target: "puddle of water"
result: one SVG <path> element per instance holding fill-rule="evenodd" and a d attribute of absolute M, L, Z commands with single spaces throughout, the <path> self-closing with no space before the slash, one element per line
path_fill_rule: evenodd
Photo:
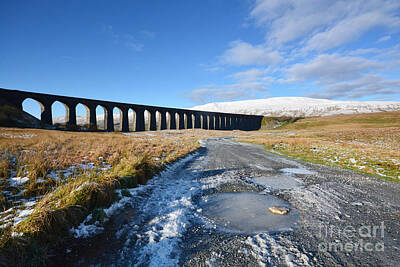
<path fill-rule="evenodd" d="M 255 182 L 268 188 L 269 189 L 273 190 L 290 189 L 301 186 L 303 183 L 299 180 L 291 176 L 281 175 L 276 175 L 274 176 L 265 176 L 257 177 L 253 178 L 254 182 Z"/>
<path fill-rule="evenodd" d="M 290 208 L 288 204 L 284 201 L 271 195 L 264 195 L 254 192 L 243 192 L 241 193 L 220 193 L 212 195 L 204 196 L 201 201 L 200 205 L 202 209 L 202 215 L 217 225 L 229 231 L 245 233 L 272 232 L 287 231 L 297 227 L 299 223 L 299 216 L 293 209 L 287 215 L 275 215 L 268 211 L 269 207 L 274 206 L 284 206 Z"/>
<path fill-rule="evenodd" d="M 284 168 L 279 171 L 286 173 L 298 174 L 311 175 L 315 175 L 316 173 L 316 172 L 308 170 L 304 168 Z"/>
<path fill-rule="evenodd" d="M 254 167 L 261 170 L 266 171 L 273 171 L 273 168 L 265 167 L 260 165 L 254 164 L 250 164 L 251 167 Z"/>

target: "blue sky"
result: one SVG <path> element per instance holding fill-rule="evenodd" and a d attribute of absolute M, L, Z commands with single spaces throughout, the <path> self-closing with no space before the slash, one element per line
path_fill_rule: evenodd
<path fill-rule="evenodd" d="M 275 0 L 243 0 L 105 1 L 100 0 L 84 1 L 51 1 L 0 1 L 0 87 L 56 94 L 124 102 L 179 107 L 188 107 L 209 102 L 285 96 L 304 96 L 344 100 L 400 100 L 400 1 L 355 0 L 351 1 Z"/>

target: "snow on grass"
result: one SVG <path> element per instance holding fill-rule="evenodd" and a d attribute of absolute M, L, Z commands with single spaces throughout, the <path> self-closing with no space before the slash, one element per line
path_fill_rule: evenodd
<path fill-rule="evenodd" d="M 101 225 L 100 227 L 100 222 L 96 221 L 92 224 L 88 224 L 88 222 L 92 220 L 92 214 L 91 214 L 87 216 L 87 218 L 76 228 L 74 228 L 70 229 L 70 233 L 76 238 L 87 238 L 103 231 L 104 229 Z"/>
<path fill-rule="evenodd" d="M 37 201 L 27 201 L 29 202 L 25 202 L 24 205 L 26 207 L 31 207 L 35 205 L 36 205 Z"/>
<path fill-rule="evenodd" d="M 87 181 L 83 183 L 77 188 L 75 189 L 70 193 L 82 190 L 84 187 L 91 185 L 95 185 L 98 183 L 94 182 L 89 182 Z"/>
<path fill-rule="evenodd" d="M 36 134 L 11 134 L 4 133 L 0 134 L 0 136 L 2 136 L 8 138 L 19 138 L 26 139 L 31 138 L 37 136 Z"/>
<path fill-rule="evenodd" d="M 24 220 L 31 214 L 33 213 L 34 209 L 21 209 L 23 210 L 19 210 L 16 217 L 14 217 L 14 226 L 18 225 L 20 223 Z"/>
<path fill-rule="evenodd" d="M 349 161 L 354 164 L 358 163 L 357 162 L 357 160 L 353 158 L 350 158 Z"/>
<path fill-rule="evenodd" d="M 123 191 L 118 189 L 116 192 L 119 196 L 120 200 L 114 203 L 108 208 L 103 210 L 105 217 L 102 222 L 97 220 L 90 224 L 91 221 L 93 221 L 93 215 L 89 214 L 81 224 L 76 228 L 71 228 L 69 233 L 72 233 L 75 238 L 87 238 L 99 233 L 101 233 L 104 229 L 102 225 L 103 223 L 108 221 L 111 216 L 122 209 L 131 201 L 131 197 L 123 197 L 121 193 Z M 137 192 L 142 190 L 142 186 L 138 186 L 140 187 L 129 189 L 123 189 L 128 191 L 132 196 L 137 194 Z"/>
<path fill-rule="evenodd" d="M 9 208 L 8 210 L 1 212 L 0 211 L 0 215 L 5 215 L 3 214 L 9 213 L 13 211 L 13 208 Z"/>
<path fill-rule="evenodd" d="M 16 187 L 20 186 L 29 181 L 29 177 L 14 177 L 10 178 L 10 186 L 15 187 Z"/>

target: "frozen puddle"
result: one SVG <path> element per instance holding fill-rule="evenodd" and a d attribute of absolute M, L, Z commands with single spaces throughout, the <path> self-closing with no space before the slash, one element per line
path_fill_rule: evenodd
<path fill-rule="evenodd" d="M 287 203 L 282 200 L 271 195 L 263 195 L 253 192 L 242 192 L 240 193 L 221 193 L 210 195 L 203 197 L 200 204 L 202 209 L 202 215 L 218 226 L 230 231 L 246 233 L 271 232 L 286 231 L 296 228 L 299 223 L 299 217 L 297 213 L 292 210 L 286 215 L 276 215 L 269 212 L 268 208 L 272 206 L 282 206 L 289 207 Z"/>
<path fill-rule="evenodd" d="M 288 173 L 297 174 L 312 175 L 316 175 L 317 173 L 304 168 L 284 168 L 280 170 L 281 172 Z"/>
<path fill-rule="evenodd" d="M 252 179 L 255 183 L 262 185 L 271 190 L 291 189 L 302 185 L 301 181 L 291 176 L 283 175 L 277 175 L 273 176 L 266 176 L 256 177 Z"/>

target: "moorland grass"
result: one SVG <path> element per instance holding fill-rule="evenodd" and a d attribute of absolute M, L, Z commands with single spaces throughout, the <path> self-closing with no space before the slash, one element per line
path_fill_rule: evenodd
<path fill-rule="evenodd" d="M 31 215 L 14 227 L 5 228 L 1 230 L 0 247 L 0 265 L 11 266 L 39 266 L 45 263 L 49 252 L 54 247 L 59 245 L 68 234 L 69 229 L 78 225 L 91 213 L 99 215 L 101 210 L 110 206 L 118 198 L 115 192 L 116 188 L 131 188 L 144 183 L 167 165 L 192 152 L 199 147 L 197 140 L 193 135 L 184 135 L 150 136 L 144 134 L 138 135 L 127 135 L 120 133 L 90 133 L 25 129 L 2 128 L 0 138 L 0 149 L 1 153 L 0 166 L 0 185 L 2 191 L 14 190 L 14 193 L 21 193 L 18 199 L 0 199 L 4 211 L 22 199 L 34 196 L 41 196 Z M 70 178 L 59 177 L 56 181 L 53 177 L 48 178 L 50 171 L 67 169 L 75 164 L 86 164 L 91 163 L 100 168 L 107 164 L 111 165 L 111 169 L 101 170 L 97 168 L 85 169 L 76 169 Z M 16 176 L 25 176 L 31 179 L 20 188 L 11 188 L 8 179 L 12 173 Z"/>
<path fill-rule="evenodd" d="M 238 139 L 241 141 L 260 144 L 264 145 L 268 151 L 310 162 L 335 166 L 373 175 L 392 182 L 400 183 L 400 111 L 394 112 L 385 112 L 366 114 L 344 115 L 301 119 L 269 131 L 260 131 L 261 135 Z"/>

